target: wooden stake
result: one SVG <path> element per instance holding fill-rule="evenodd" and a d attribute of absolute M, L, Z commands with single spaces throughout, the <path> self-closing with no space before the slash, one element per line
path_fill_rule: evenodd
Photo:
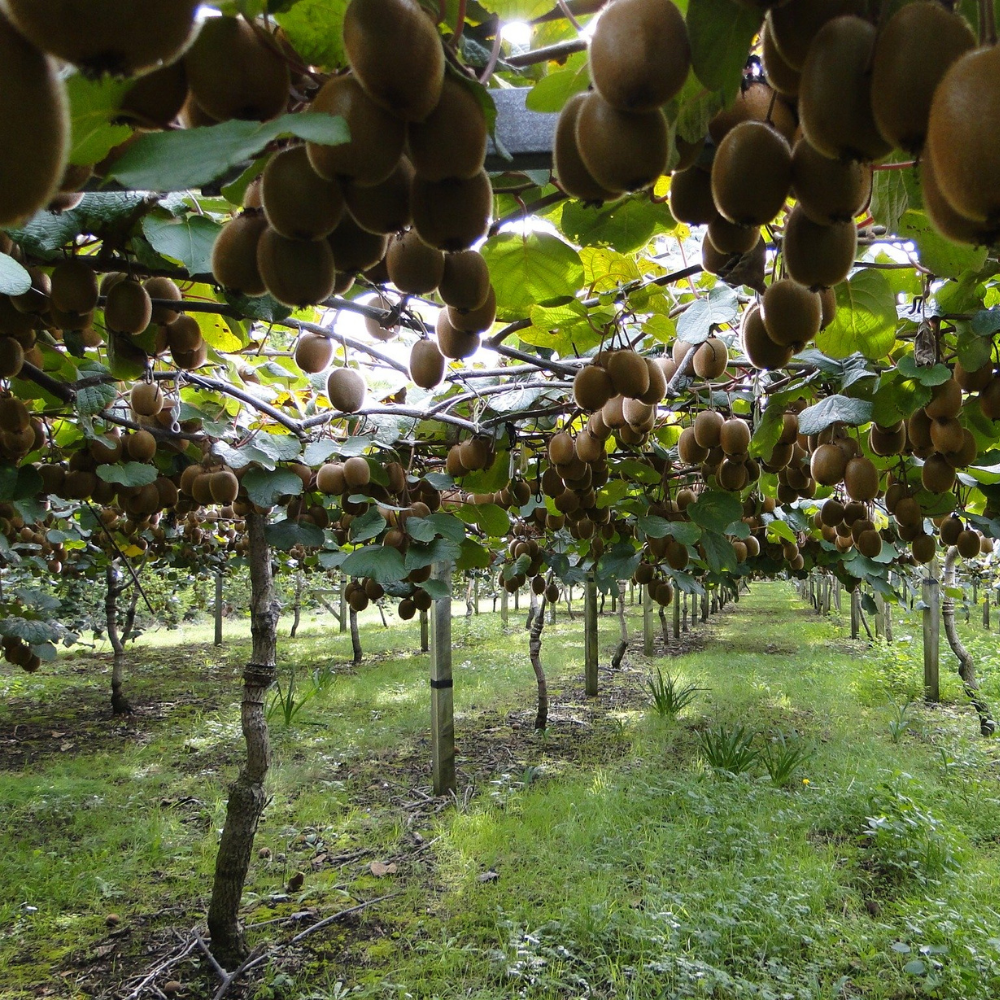
<path fill-rule="evenodd" d="M 594 571 L 590 570 L 587 575 L 585 589 L 585 692 L 588 697 L 596 697 L 598 693 L 598 677 L 599 643 L 597 603 L 597 589 Z"/>
<path fill-rule="evenodd" d="M 642 588 L 643 612 L 643 651 L 645 656 L 650 657 L 653 655 L 653 647 L 654 641 L 653 626 L 652 597 L 648 585 Z"/>
<path fill-rule="evenodd" d="M 676 641 L 680 636 L 681 628 L 681 623 L 680 618 L 681 614 L 680 607 L 680 602 L 677 595 L 675 594 L 672 611 L 673 617 L 672 623 L 673 631 L 673 637 Z"/>
<path fill-rule="evenodd" d="M 454 714 L 451 629 L 451 597 L 452 563 L 447 561 L 435 565 L 432 577 L 444 583 L 448 592 L 446 596 L 435 601 L 431 613 L 431 667 L 430 671 L 432 767 L 433 790 L 435 795 L 445 795 L 456 790 L 454 731 Z"/>
<path fill-rule="evenodd" d="M 501 605 L 501 610 L 500 610 L 502 626 L 503 630 L 507 630 L 509 618 L 509 594 L 506 587 L 501 587 L 500 597 Z"/>
<path fill-rule="evenodd" d="M 420 610 L 420 651 L 424 653 L 429 651 L 429 616 L 428 611 Z"/>
<path fill-rule="evenodd" d="M 926 702 L 940 702 L 939 669 L 939 654 L 941 614 L 940 595 L 940 586 L 937 576 L 936 557 L 927 565 L 927 575 L 923 581 L 922 598 L 924 605 L 923 616 L 924 691 Z"/>
<path fill-rule="evenodd" d="M 221 566 L 216 574 L 215 585 L 215 604 L 214 611 L 215 621 L 214 644 L 220 647 L 223 643 L 223 600 L 224 572 Z"/>
<path fill-rule="evenodd" d="M 860 590 L 856 587 L 851 593 L 851 639 L 858 639 L 860 632 Z"/>

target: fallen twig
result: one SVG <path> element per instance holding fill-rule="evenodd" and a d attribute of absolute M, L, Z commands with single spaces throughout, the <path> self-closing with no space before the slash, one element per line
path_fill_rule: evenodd
<path fill-rule="evenodd" d="M 290 943 L 295 944 L 306 937 L 346 916 L 355 914 L 377 903 L 399 896 L 402 892 L 394 892 L 340 911 L 333 915 L 318 922 L 292 938 Z"/>

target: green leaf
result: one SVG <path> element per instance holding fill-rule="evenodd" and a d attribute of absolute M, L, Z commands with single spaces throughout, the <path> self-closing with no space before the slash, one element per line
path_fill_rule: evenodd
<path fill-rule="evenodd" d="M 151 484 L 159 477 L 156 467 L 142 463 L 129 461 L 124 463 L 97 466 L 96 475 L 105 482 L 128 487 L 139 487 Z"/>
<path fill-rule="evenodd" d="M 91 416 L 101 412 L 114 402 L 117 396 L 114 385 L 105 384 L 86 386 L 76 392 L 76 405 L 78 414 L 82 416 Z"/>
<path fill-rule="evenodd" d="M 793 543 L 797 543 L 797 537 L 794 531 L 785 521 L 778 519 L 773 519 L 767 526 L 767 536 L 769 541 L 780 541 L 785 540 Z"/>
<path fill-rule="evenodd" d="M 576 243 L 588 246 L 608 246 L 622 253 L 631 253 L 646 246 L 655 235 L 671 231 L 677 226 L 666 202 L 655 204 L 646 193 L 596 206 L 590 206 L 575 200 L 566 204 L 561 215 L 561 228 L 565 235 Z"/>
<path fill-rule="evenodd" d="M 251 502 L 263 507 L 273 507 L 281 497 L 288 495 L 293 496 L 301 494 L 303 490 L 302 480 L 297 474 L 287 469 L 276 469 L 272 471 L 256 468 L 250 470 L 241 480 Z"/>
<path fill-rule="evenodd" d="M 986 247 L 973 247 L 952 242 L 938 233 L 925 212 L 911 209 L 903 213 L 898 230 L 899 235 L 911 238 L 916 245 L 921 264 L 935 275 L 950 278 L 958 278 L 963 272 L 982 268 L 989 252 Z"/>
<path fill-rule="evenodd" d="M 501 21 L 529 21 L 549 11 L 552 5 L 549 0 L 480 0 L 480 6 L 488 12 L 497 14 Z"/>
<path fill-rule="evenodd" d="M 399 581 L 406 577 L 407 571 L 404 566 L 403 557 L 395 547 L 376 545 L 366 545 L 348 555 L 341 565 L 342 572 L 353 577 L 369 577 L 381 584 Z"/>
<path fill-rule="evenodd" d="M 307 548 L 316 548 L 324 544 L 325 536 L 323 530 L 311 522 L 287 519 L 267 525 L 265 532 L 266 539 L 269 544 L 282 551 L 288 551 L 296 545 L 301 545 Z"/>
<path fill-rule="evenodd" d="M 1000 307 L 995 306 L 978 312 L 970 320 L 969 327 L 974 334 L 981 337 L 991 336 L 1000 330 Z"/>
<path fill-rule="evenodd" d="M 274 461 L 292 461 L 298 458 L 301 452 L 301 443 L 297 437 L 287 433 L 281 433 L 261 432 L 253 437 L 253 447 L 262 452 Z"/>
<path fill-rule="evenodd" d="M 59 635 L 59 630 L 47 621 L 27 619 L 20 617 L 8 617 L 0 621 L 0 635 L 15 637 L 32 644 L 41 643 L 58 639 Z"/>
<path fill-rule="evenodd" d="M 351 543 L 359 543 L 377 537 L 385 528 L 387 523 L 385 519 L 376 507 L 372 508 L 352 521 L 349 530 Z"/>
<path fill-rule="evenodd" d="M 761 418 L 754 429 L 748 453 L 755 458 L 761 458 L 766 461 L 770 460 L 773 450 L 783 430 L 784 425 L 782 408 L 772 403 L 765 409 Z"/>
<path fill-rule="evenodd" d="M 853 426 L 858 426 L 870 422 L 873 405 L 871 401 L 853 398 L 837 394 L 825 398 L 819 402 L 803 410 L 799 415 L 799 433 L 805 435 L 817 434 L 836 423 L 844 423 Z"/>
<path fill-rule="evenodd" d="M 564 68 L 549 73 L 541 78 L 526 96 L 525 105 L 529 111 L 539 113 L 560 112 L 572 95 L 586 90 L 589 84 L 588 60 L 586 53 L 576 53 L 567 60 Z"/>
<path fill-rule="evenodd" d="M 344 65 L 346 61 L 343 45 L 343 19 L 349 0 L 298 0 L 290 10 L 276 15 L 275 20 L 286 32 L 289 42 L 306 64 L 333 69 Z"/>
<path fill-rule="evenodd" d="M 472 539 L 466 539 L 461 545 L 461 553 L 455 564 L 456 570 L 463 570 L 488 567 L 492 562 L 491 551 Z"/>
<path fill-rule="evenodd" d="M 440 600 L 450 597 L 450 584 L 444 581 L 435 579 L 429 579 L 420 584 L 420 588 L 426 592 L 435 600 Z"/>
<path fill-rule="evenodd" d="M 0 294 L 7 295 L 19 295 L 25 293 L 31 286 L 31 277 L 27 271 L 21 264 L 8 254 L 0 253 Z"/>
<path fill-rule="evenodd" d="M 816 336 L 817 347 L 830 358 L 844 358 L 858 351 L 871 360 L 883 358 L 891 349 L 895 341 L 895 331 L 897 319 L 896 304 L 890 285 L 879 270 L 866 269 L 860 271 L 848 280 L 836 285 L 837 312 L 833 322 Z"/>
<path fill-rule="evenodd" d="M 914 379 L 922 385 L 932 387 L 951 379 L 951 371 L 946 365 L 940 364 L 929 366 L 918 366 L 912 354 L 907 354 L 897 361 L 897 370 L 905 377 Z"/>
<path fill-rule="evenodd" d="M 489 536 L 495 538 L 505 537 L 510 528 L 510 521 L 508 513 L 505 509 L 495 504 L 478 505 L 474 504 L 464 504 L 456 510 L 456 515 L 467 523 L 478 525 Z"/>
<path fill-rule="evenodd" d="M 267 123 L 233 120 L 212 126 L 142 135 L 112 167 L 108 175 L 127 187 L 139 190 L 167 192 L 198 188 L 218 179 L 260 153 L 273 140 L 286 135 L 293 135 L 311 141 L 335 146 L 350 139 L 344 119 L 319 112 L 286 114 Z"/>
<path fill-rule="evenodd" d="M 71 133 L 70 164 L 86 166 L 96 163 L 103 159 L 113 147 L 127 140 L 133 133 L 127 125 L 114 124 L 123 99 L 133 82 L 104 76 L 98 79 L 90 79 L 77 72 L 66 79 L 65 86 L 70 105 Z"/>
<path fill-rule="evenodd" d="M 441 562 L 457 560 L 462 554 L 462 545 L 450 539 L 439 538 L 428 544 L 417 543 L 413 544 L 408 548 L 405 558 L 405 567 L 408 572 Z"/>
<path fill-rule="evenodd" d="M 687 13 L 687 22 L 694 72 L 706 88 L 723 91 L 728 104 L 734 99 L 740 86 L 750 44 L 761 25 L 762 17 L 760 11 L 729 0 L 690 0 Z"/>
<path fill-rule="evenodd" d="M 715 329 L 725 324 L 732 325 L 736 323 L 739 313 L 739 302 L 736 290 L 721 282 L 712 288 L 707 296 L 696 300 L 690 304 L 677 320 L 677 332 L 678 338 L 692 344 L 704 343 Z"/>
<path fill-rule="evenodd" d="M 179 218 L 148 215 L 141 220 L 143 233 L 150 244 L 159 254 L 181 263 L 191 276 L 211 274 L 211 264 L 212 248 L 223 227 L 204 216 L 191 214 Z"/>
<path fill-rule="evenodd" d="M 490 493 L 498 491 L 507 486 L 510 480 L 509 472 L 510 468 L 509 453 L 505 451 L 498 452 L 489 469 L 475 471 L 462 478 L 463 489 L 467 492 L 476 493 Z"/>
<path fill-rule="evenodd" d="M 897 233 L 900 220 L 909 207 L 909 197 L 905 174 L 906 170 L 875 170 L 873 177 L 870 211 L 876 223 L 884 225 L 887 233 Z"/>
<path fill-rule="evenodd" d="M 708 531 L 721 533 L 734 521 L 742 516 L 742 505 L 737 497 L 725 492 L 709 490 L 701 494 L 697 500 L 687 508 L 687 513 L 692 521 Z"/>
<path fill-rule="evenodd" d="M 584 277 L 583 266 L 578 253 L 567 243 L 550 234 L 533 232 L 525 236 L 515 233 L 503 233 L 487 241 L 480 250 L 488 265 L 497 299 L 498 318 L 512 320 L 525 316 L 533 304 L 553 305 L 572 298 L 583 285 Z"/>
<path fill-rule="evenodd" d="M 706 553 L 706 561 L 713 572 L 719 573 L 725 571 L 733 572 L 737 569 L 738 563 L 734 547 L 730 541 L 722 535 L 709 531 L 702 534 L 701 543 Z"/>
<path fill-rule="evenodd" d="M 669 521 L 662 517 L 645 515 L 637 519 L 639 529 L 648 537 L 657 538 L 670 536 L 680 543 L 686 545 L 693 545 L 698 541 L 702 533 L 698 525 L 685 521 Z"/>
<path fill-rule="evenodd" d="M 600 343 L 601 335 L 591 324 L 590 320 L 593 316 L 579 300 L 573 300 L 564 305 L 548 307 L 532 305 L 529 312 L 532 326 L 517 333 L 523 343 L 555 351 L 561 356 L 571 356 L 575 353 L 584 352 Z"/>

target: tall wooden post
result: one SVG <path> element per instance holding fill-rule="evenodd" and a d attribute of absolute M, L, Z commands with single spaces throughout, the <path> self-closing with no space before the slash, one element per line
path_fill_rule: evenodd
<path fill-rule="evenodd" d="M 703 623 L 707 621 L 709 614 L 709 597 L 706 589 L 701 596 L 701 620 Z"/>
<path fill-rule="evenodd" d="M 860 621 L 860 591 L 857 586 L 851 593 L 851 639 L 859 639 Z"/>
<path fill-rule="evenodd" d="M 520 588 L 514 592 L 514 610 L 517 611 L 519 610 L 519 600 Z"/>
<path fill-rule="evenodd" d="M 340 582 L 339 605 L 340 609 L 339 624 L 339 633 L 346 633 L 349 624 L 346 594 L 347 577 L 344 573 L 340 573 Z"/>
<path fill-rule="evenodd" d="M 682 613 L 682 631 L 687 632 L 689 627 L 688 622 L 688 595 L 685 591 L 682 598 L 683 602 Z"/>
<path fill-rule="evenodd" d="M 215 618 L 214 645 L 219 646 L 223 645 L 223 595 L 224 575 L 223 568 L 220 566 L 216 573 L 215 584 L 215 595 L 214 618 Z"/>
<path fill-rule="evenodd" d="M 587 573 L 585 589 L 585 692 L 588 697 L 594 697 L 598 695 L 598 667 L 599 655 L 598 634 L 597 591 L 596 582 L 593 570 Z"/>
<path fill-rule="evenodd" d="M 444 795 L 456 790 L 454 734 L 454 711 L 452 667 L 451 608 L 452 565 L 449 560 L 435 565 L 432 577 L 444 583 L 448 591 L 446 596 L 435 601 L 431 613 L 431 666 L 430 670 L 432 769 L 434 795 Z"/>
<path fill-rule="evenodd" d="M 982 624 L 984 629 L 988 631 L 990 627 L 990 593 L 988 588 L 984 595 L 982 618 Z"/>
<path fill-rule="evenodd" d="M 924 686 L 925 700 L 932 702 L 940 702 L 939 667 L 939 649 L 941 616 L 940 593 L 940 584 L 937 578 L 937 561 L 935 557 L 927 566 L 927 574 L 922 585 L 922 599 L 925 606 L 922 614 L 923 622 Z"/>
<path fill-rule="evenodd" d="M 503 631 L 507 629 L 509 618 L 509 593 L 506 588 L 502 585 L 500 594 L 501 608 L 500 612 Z"/>
<path fill-rule="evenodd" d="M 672 610 L 672 625 L 673 637 L 675 640 L 679 639 L 681 630 L 681 613 L 679 596 L 675 593 L 675 597 Z"/>
<path fill-rule="evenodd" d="M 480 575 L 477 573 L 474 577 L 474 614 L 479 616 Z"/>
<path fill-rule="evenodd" d="M 642 588 L 643 614 L 643 651 L 645 656 L 649 657 L 653 655 L 654 636 L 653 635 L 653 622 L 652 597 L 648 585 Z"/>
<path fill-rule="evenodd" d="M 420 652 L 424 653 L 429 651 L 429 612 L 421 609 L 420 614 Z"/>
<path fill-rule="evenodd" d="M 885 601 L 883 596 L 876 592 L 874 596 L 874 600 L 876 605 L 875 624 L 875 635 L 877 639 L 885 639 L 884 617 Z"/>

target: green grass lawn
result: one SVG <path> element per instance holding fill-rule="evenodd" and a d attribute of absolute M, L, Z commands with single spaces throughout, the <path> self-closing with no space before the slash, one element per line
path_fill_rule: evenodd
<path fill-rule="evenodd" d="M 850 641 L 845 612 L 823 620 L 799 600 L 790 584 L 754 584 L 752 593 L 685 637 L 682 650 L 648 660 L 632 650 L 621 672 L 601 671 L 602 696 L 588 704 L 582 688 L 582 615 L 571 622 L 563 605 L 542 639 L 552 701 L 549 730 L 534 733 L 534 682 L 521 615 L 504 634 L 498 614 L 456 619 L 453 627 L 459 794 L 451 803 L 430 796 L 427 660 L 419 651 L 419 625 L 365 615 L 363 666 L 350 669 L 350 640 L 325 618 L 306 618 L 298 639 L 279 643 L 282 678 L 294 668 L 303 695 L 326 667 L 325 683 L 286 727 L 277 711 L 271 721 L 276 758 L 243 905 L 252 943 L 277 946 L 253 983 L 228 994 L 264 998 L 680 998 L 994 998 L 1000 994 L 1000 811 L 996 743 L 982 739 L 943 649 L 944 706 L 907 704 L 920 685 L 919 621 L 897 609 L 893 647 Z M 248 630 L 227 627 L 232 637 L 221 651 L 209 645 L 209 630 L 148 633 L 136 646 L 127 687 L 138 713 L 124 722 L 108 718 L 109 659 L 97 650 L 61 657 L 55 669 L 0 677 L 0 998 L 127 996 L 120 986 L 167 954 L 204 915 L 227 788 L 240 760 L 239 671 L 248 651 Z M 655 669 L 704 690 L 674 719 L 651 708 L 645 682 Z M 1000 701 L 995 642 L 974 621 L 961 626 L 992 704 Z M 212 977 L 195 955 L 171 969 L 189 997 L 211 996 Z M 391 897 L 290 947 L 289 938 L 314 920 L 382 896 Z M 618 639 L 617 617 L 601 619 L 601 664 L 606 667 Z M 726 750 L 743 726 L 751 765 L 741 774 Z M 632 633 L 642 628 L 639 607 L 629 608 Z M 289 893 L 286 882 L 299 871 L 302 888 Z"/>

